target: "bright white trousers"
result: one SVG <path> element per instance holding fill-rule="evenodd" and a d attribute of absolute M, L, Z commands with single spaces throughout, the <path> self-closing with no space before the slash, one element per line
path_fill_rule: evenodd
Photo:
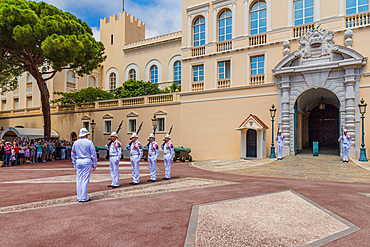
<path fill-rule="evenodd" d="M 348 157 L 349 147 L 350 149 L 349 145 L 343 144 L 342 145 L 342 151 L 343 161 L 348 161 Z"/>
<path fill-rule="evenodd" d="M 132 155 L 131 157 L 130 155 L 131 167 L 132 169 L 133 183 L 139 183 L 139 169 L 140 157 L 141 159 L 140 155 Z"/>
<path fill-rule="evenodd" d="M 150 172 L 150 179 L 152 180 L 156 180 L 156 175 L 157 171 L 156 167 L 157 163 L 158 155 L 149 155 L 148 159 Z"/>
<path fill-rule="evenodd" d="M 90 176 L 92 167 L 92 163 L 91 159 L 77 159 L 75 166 L 76 172 L 76 182 L 77 200 L 80 201 L 84 201 L 88 200 L 87 193 Z"/>
<path fill-rule="evenodd" d="M 283 147 L 285 145 L 281 144 L 278 143 L 277 146 L 278 155 L 278 159 L 282 159 L 282 155 Z"/>
<path fill-rule="evenodd" d="M 116 155 L 117 156 L 110 156 L 109 158 L 110 168 L 110 172 L 112 183 L 111 185 L 114 186 L 119 186 L 119 168 L 120 156 Z"/>
<path fill-rule="evenodd" d="M 167 153 L 169 154 L 164 154 L 164 158 L 165 174 L 165 178 L 171 178 L 171 165 L 172 157 L 171 153 Z"/>

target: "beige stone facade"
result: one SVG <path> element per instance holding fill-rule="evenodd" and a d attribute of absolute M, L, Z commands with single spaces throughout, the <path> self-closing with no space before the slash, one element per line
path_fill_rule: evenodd
<path fill-rule="evenodd" d="M 346 127 L 354 140 L 350 156 L 358 156 L 361 141 L 360 114 L 357 106 L 361 97 L 370 103 L 370 73 L 367 61 L 370 51 L 368 41 L 370 22 L 369 4 L 350 6 L 343 0 L 283 0 L 279 1 L 267 0 L 216 0 L 212 1 L 184 0 L 182 6 L 182 30 L 157 37 L 145 39 L 145 24 L 126 13 L 101 20 L 101 40 L 106 47 L 107 61 L 91 75 L 78 78 L 69 71 L 57 74 L 48 84 L 50 92 L 85 88 L 89 86 L 101 87 L 106 90 L 112 90 L 131 78 L 148 81 L 156 80 L 163 89 L 178 78 L 176 64 L 181 61 L 181 93 L 97 102 L 68 109 L 52 106 L 52 128 L 58 132 L 61 139 L 71 139 L 72 135 L 93 120 L 97 123 L 94 135 L 95 144 L 101 146 L 107 142 L 109 130 L 115 130 L 123 119 L 123 126 L 118 138 L 127 143 L 132 131 L 144 121 L 139 137 L 144 143 L 152 130 L 151 121 L 153 114 L 162 119 L 161 131 L 157 132 L 157 139 L 161 140 L 173 125 L 172 140 L 175 146 L 191 147 L 194 159 L 253 157 L 263 158 L 269 155 L 272 134 L 270 108 L 273 103 L 278 108 L 274 132 L 280 127 L 286 139 L 284 154 L 293 155 L 302 150 L 309 150 L 312 141 L 319 141 L 323 148 L 339 150 L 339 145 L 333 141 L 338 138 L 341 129 Z M 20 77 L 18 90 L 1 96 L 0 126 L 8 127 L 43 128 L 38 89 L 31 79 L 25 75 Z M 245 121 L 252 113 L 259 121 Z M 365 132 L 370 131 L 370 125 L 366 124 Z M 326 119 L 320 112 L 332 116 Z M 151 69 L 157 67 L 156 74 Z"/>

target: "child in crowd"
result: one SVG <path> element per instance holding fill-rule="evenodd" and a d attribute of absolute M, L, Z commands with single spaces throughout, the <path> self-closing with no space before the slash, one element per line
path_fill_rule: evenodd
<path fill-rule="evenodd" d="M 29 153 L 30 151 L 30 163 L 35 163 L 36 154 L 36 150 L 34 145 L 33 142 L 30 146 Z"/>
<path fill-rule="evenodd" d="M 65 143 L 62 143 L 61 155 L 61 159 L 64 160 L 66 157 L 66 151 L 67 147 Z"/>
<path fill-rule="evenodd" d="M 47 156 L 48 156 L 47 153 L 48 155 L 47 144 L 46 141 L 42 147 L 42 162 L 46 162 Z"/>
<path fill-rule="evenodd" d="M 41 142 L 40 140 L 36 146 L 36 153 L 37 151 L 36 158 L 36 163 L 43 161 L 41 160 L 42 158 L 42 147 Z"/>
<path fill-rule="evenodd" d="M 15 144 L 12 148 L 11 146 L 11 151 L 10 162 L 10 166 L 16 165 L 15 149 L 14 146 L 15 148 Z"/>
<path fill-rule="evenodd" d="M 29 145 L 28 141 L 26 142 L 25 143 L 25 163 L 30 163 L 30 152 Z"/>

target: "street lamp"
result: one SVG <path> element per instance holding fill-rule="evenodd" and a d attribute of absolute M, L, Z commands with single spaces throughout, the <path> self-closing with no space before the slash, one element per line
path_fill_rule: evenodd
<path fill-rule="evenodd" d="M 274 105 L 274 103 L 269 111 L 270 111 L 270 117 L 272 118 L 271 122 L 272 120 L 272 141 L 270 154 L 269 158 L 273 158 L 275 159 L 276 157 L 274 143 L 274 120 L 276 113 L 276 109 Z"/>
<path fill-rule="evenodd" d="M 358 105 L 360 112 L 362 116 L 361 115 L 362 123 L 362 142 L 360 152 L 360 156 L 359 161 L 366 162 L 368 162 L 368 160 L 366 156 L 366 150 L 364 142 L 364 114 L 366 113 L 366 109 L 367 103 L 365 103 L 364 99 L 361 99 L 360 104 Z"/>
<path fill-rule="evenodd" d="M 152 121 L 153 131 L 154 136 L 156 131 L 157 125 L 157 123 L 158 121 L 155 115 L 154 115 L 152 120 L 151 118 Z"/>
<path fill-rule="evenodd" d="M 94 120 L 93 118 L 91 123 L 90 123 L 92 134 L 92 140 L 94 143 L 94 131 L 96 126 L 96 122 L 95 124 Z"/>

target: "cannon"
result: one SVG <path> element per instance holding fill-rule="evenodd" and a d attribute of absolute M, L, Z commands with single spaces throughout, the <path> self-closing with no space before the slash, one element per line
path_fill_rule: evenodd
<path fill-rule="evenodd" d="M 106 151 L 108 150 L 104 147 L 100 146 L 95 146 L 95 149 L 97 156 L 98 159 L 100 155 L 99 156 L 99 151 L 102 150 L 106 150 Z"/>
<path fill-rule="evenodd" d="M 175 153 L 174 154 L 173 161 L 176 162 L 178 160 L 180 160 L 180 162 L 185 162 L 187 159 L 190 163 L 192 160 L 192 156 L 190 155 L 191 149 L 186 147 L 179 146 L 174 148 Z"/>

